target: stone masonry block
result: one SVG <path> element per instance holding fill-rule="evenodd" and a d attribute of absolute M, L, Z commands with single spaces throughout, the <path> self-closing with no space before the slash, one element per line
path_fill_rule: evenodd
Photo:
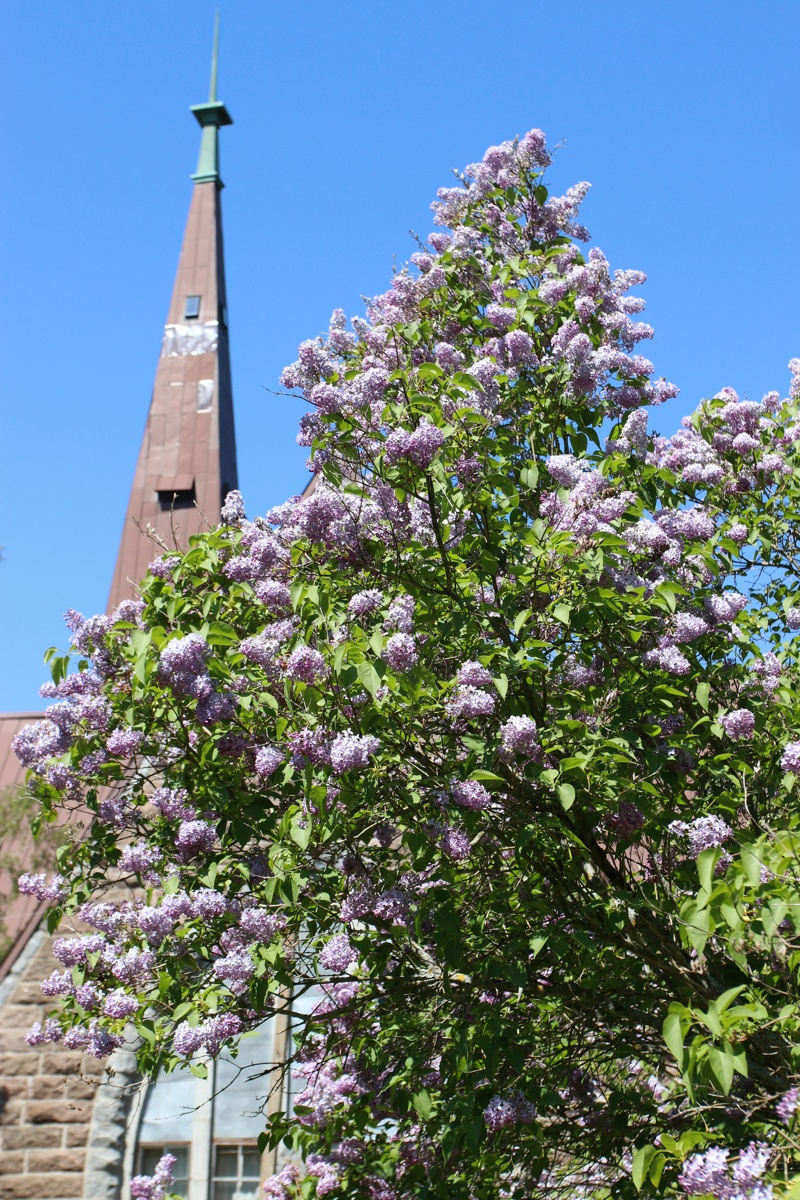
<path fill-rule="evenodd" d="M 56 1148 L 62 1146 L 63 1129 L 59 1127 L 40 1127 L 21 1126 L 2 1129 L 1 1137 L 3 1150 L 22 1150 L 30 1148 Z M 80 1131 L 69 1127 L 67 1133 L 79 1132 Z"/>
<path fill-rule="evenodd" d="M 0 1055 L 0 1076 L 31 1076 L 37 1074 L 39 1055 L 33 1052 L 27 1053 L 10 1053 Z"/>
<path fill-rule="evenodd" d="M 47 1075 L 53 1074 L 70 1075 L 78 1075 L 81 1068 L 81 1056 L 79 1052 L 62 1051 L 49 1053 L 42 1055 L 41 1073 Z"/>
<path fill-rule="evenodd" d="M 88 1140 L 89 1126 L 68 1126 L 65 1130 L 65 1146 L 70 1147 L 85 1146 Z"/>
<path fill-rule="evenodd" d="M 31 1150 L 28 1159 L 28 1172 L 64 1172 L 83 1171 L 86 1150 L 80 1149 L 57 1151 Z"/>
<path fill-rule="evenodd" d="M 69 1081 L 62 1075 L 41 1075 L 34 1078 L 31 1082 L 31 1098 L 36 1100 L 45 1099 L 53 1099 L 62 1100 L 66 1098 L 66 1089 Z"/>
<path fill-rule="evenodd" d="M 55 1102 L 43 1101 L 29 1101 L 26 1106 L 26 1114 L 27 1122 L 37 1125 L 46 1124 L 88 1124 L 91 1116 L 91 1105 L 81 1102 L 59 1101 Z"/>
<path fill-rule="evenodd" d="M 0 1176 L 0 1200 L 66 1200 L 66 1198 L 79 1197 L 82 1192 L 82 1174 L 34 1174 Z"/>
<path fill-rule="evenodd" d="M 21 1173 L 24 1167 L 24 1155 L 22 1151 L 12 1152 L 0 1151 L 0 1175 L 14 1174 Z"/>

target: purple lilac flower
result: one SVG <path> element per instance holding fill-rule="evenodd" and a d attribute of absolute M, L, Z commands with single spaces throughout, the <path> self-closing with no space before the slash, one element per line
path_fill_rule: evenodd
<path fill-rule="evenodd" d="M 792 607 L 786 611 L 785 616 L 787 627 L 793 631 L 800 629 L 800 608 Z"/>
<path fill-rule="evenodd" d="M 203 920 L 225 914 L 229 908 L 229 902 L 223 894 L 211 888 L 201 888 L 191 893 L 192 915 Z"/>
<path fill-rule="evenodd" d="M 332 768 L 336 774 L 342 774 L 349 770 L 366 768 L 369 764 L 369 760 L 380 749 L 380 740 L 370 735 L 359 736 L 349 731 L 336 735 L 331 745 L 330 754 Z"/>
<path fill-rule="evenodd" d="M 150 982 L 153 973 L 157 966 L 156 955 L 151 951 L 132 948 L 114 962 L 112 968 L 112 973 L 121 983 L 135 986 Z"/>
<path fill-rule="evenodd" d="M 159 671 L 162 679 L 172 687 L 178 694 L 185 695 L 191 694 L 191 690 L 198 677 L 206 674 L 206 665 L 211 655 L 211 647 L 198 633 L 191 633 L 183 637 L 170 641 L 161 652 L 159 659 Z"/>
<path fill-rule="evenodd" d="M 47 997 L 54 997 L 60 995 L 68 995 L 73 993 L 74 989 L 71 971 L 66 970 L 62 972 L 55 970 L 46 979 L 41 982 L 40 987 L 43 995 Z"/>
<path fill-rule="evenodd" d="M 173 571 L 180 564 L 180 559 L 176 556 L 168 556 L 164 555 L 150 562 L 147 569 L 155 577 L 161 579 L 171 579 Z"/>
<path fill-rule="evenodd" d="M 285 754 L 274 745 L 261 746 L 256 752 L 255 757 L 255 769 L 257 774 L 263 778 L 267 778 L 271 776 L 285 760 Z"/>
<path fill-rule="evenodd" d="M 204 1044 L 204 1029 L 202 1025 L 192 1027 L 186 1022 L 182 1022 L 175 1030 L 173 1037 L 173 1048 L 176 1053 L 182 1056 L 188 1056 L 200 1049 Z"/>
<path fill-rule="evenodd" d="M 491 802 L 491 795 L 485 787 L 476 781 L 469 780 L 465 781 L 456 781 L 451 784 L 451 794 L 456 804 L 465 809 L 481 810 L 487 808 Z"/>
<path fill-rule="evenodd" d="M 399 673 L 410 670 L 418 663 L 419 657 L 414 639 L 408 634 L 400 632 L 393 635 L 388 639 L 383 651 L 383 659 L 391 669 Z"/>
<path fill-rule="evenodd" d="M 157 788 L 150 797 L 150 802 L 162 816 L 170 820 L 193 820 L 196 816 L 196 810 L 188 803 L 189 797 L 187 791 L 183 789 Z"/>
<path fill-rule="evenodd" d="M 369 589 L 355 594 L 348 603 L 348 611 L 352 616 L 359 617 L 365 616 L 370 614 L 380 607 L 383 602 L 383 593 L 378 589 Z"/>
<path fill-rule="evenodd" d="M 800 1092 L 797 1087 L 793 1087 L 783 1094 L 776 1107 L 776 1113 L 781 1120 L 788 1125 L 797 1109 L 800 1102 Z"/>
<path fill-rule="evenodd" d="M 457 862 L 464 862 L 471 856 L 472 848 L 469 836 L 461 829 L 451 826 L 444 826 L 441 832 L 440 839 L 441 848 L 446 855 Z"/>
<path fill-rule="evenodd" d="M 753 713 L 746 709 L 736 709 L 720 718 L 720 723 L 728 736 L 736 740 L 748 740 L 752 738 L 755 726 L 755 718 Z"/>
<path fill-rule="evenodd" d="M 493 679 L 490 671 L 489 671 L 479 663 L 474 661 L 466 661 L 459 669 L 457 675 L 457 683 L 463 686 L 476 687 L 487 687 L 493 683 Z"/>
<path fill-rule="evenodd" d="M 216 839 L 215 829 L 205 820 L 196 820 L 182 821 L 179 827 L 175 843 L 182 859 L 185 860 L 210 851 Z"/>
<path fill-rule="evenodd" d="M 309 685 L 321 682 L 327 678 L 330 673 L 329 669 L 322 654 L 317 650 L 307 646 L 298 646 L 291 653 L 286 661 L 284 672 L 286 677 Z"/>
<path fill-rule="evenodd" d="M 605 823 L 619 836 L 629 838 L 634 836 L 645 824 L 645 817 L 637 805 L 627 801 L 622 801 L 619 805 L 616 813 L 607 817 Z"/>
<path fill-rule="evenodd" d="M 53 1018 L 47 1018 L 43 1025 L 39 1022 L 35 1022 L 24 1036 L 25 1042 L 32 1047 L 47 1043 L 60 1041 L 62 1037 L 62 1031 L 57 1021 Z"/>
<path fill-rule="evenodd" d="M 120 870 L 129 871 L 142 875 L 146 875 L 162 862 L 162 853 L 160 849 L 148 845 L 146 841 L 140 839 L 137 843 L 125 847 L 120 858 Z"/>
<path fill-rule="evenodd" d="M 533 340 L 524 330 L 516 329 L 507 333 L 502 341 L 510 364 L 515 365 L 528 364 L 532 366 L 538 365 L 538 360 L 533 351 Z"/>
<path fill-rule="evenodd" d="M 434 348 L 434 355 L 437 363 L 444 371 L 453 372 L 457 371 L 463 368 L 464 360 L 464 354 L 452 345 L 446 342 L 438 342 Z"/>
<path fill-rule="evenodd" d="M 32 895 L 42 901 L 56 902 L 66 896 L 65 881 L 63 876 L 59 874 L 54 875 L 50 883 L 46 882 L 46 873 L 31 874 L 26 872 L 19 877 L 17 884 L 19 892 L 24 895 Z"/>
<path fill-rule="evenodd" d="M 496 700 L 495 696 L 477 687 L 464 686 L 456 688 L 447 705 L 447 709 L 453 720 L 468 719 L 491 715 L 494 711 Z"/>
<path fill-rule="evenodd" d="M 714 623 L 721 624 L 732 622 L 736 617 L 747 605 L 747 598 L 739 593 L 733 592 L 727 592 L 720 595 L 708 597 L 704 604 L 705 611 Z"/>
<path fill-rule="evenodd" d="M 398 596 L 389 604 L 385 622 L 386 631 L 395 631 L 411 635 L 414 631 L 414 614 L 416 603 L 411 596 L 404 594 Z"/>
<path fill-rule="evenodd" d="M 796 775 L 800 776 L 800 742 L 793 742 L 785 746 L 781 760 L 781 767 L 784 772 L 790 772 Z"/>
<path fill-rule="evenodd" d="M 658 667 L 670 674 L 681 676 L 688 674 L 690 670 L 690 664 L 686 657 L 681 653 L 675 645 L 667 644 L 650 650 L 645 653 L 642 660 L 645 667 Z"/>
<path fill-rule="evenodd" d="M 248 937 L 257 942 L 268 944 L 272 941 L 276 933 L 286 925 L 286 920 L 283 916 L 256 908 L 244 909 L 239 918 L 239 926 Z"/>
<path fill-rule="evenodd" d="M 131 1196 L 136 1200 L 162 1200 L 174 1183 L 173 1170 L 177 1160 L 174 1155 L 166 1154 L 159 1161 L 152 1176 L 146 1175 L 139 1175 L 132 1178 L 130 1184 Z"/>
<path fill-rule="evenodd" d="M 495 303 L 490 303 L 486 309 L 486 317 L 496 328 L 504 331 L 510 328 L 517 320 L 517 312 L 516 308 L 502 305 Z"/>
<path fill-rule="evenodd" d="M 254 590 L 257 597 L 270 612 L 277 613 L 283 612 L 289 609 L 291 605 L 291 595 L 289 587 L 277 579 L 268 579 L 254 583 Z"/>
<path fill-rule="evenodd" d="M 496 1095 L 492 1098 L 484 1111 L 484 1121 L 488 1130 L 493 1133 L 507 1127 L 521 1123 L 527 1124 L 535 1120 L 536 1114 L 535 1107 L 517 1092 L 507 1096 Z"/>
<path fill-rule="evenodd" d="M 100 933 L 87 936 L 77 936 L 56 938 L 52 944 L 52 955 L 66 967 L 70 968 L 85 963 L 88 954 L 100 953 L 105 945 L 105 939 Z"/>
<path fill-rule="evenodd" d="M 216 976 L 224 981 L 235 994 L 240 994 L 246 990 L 248 982 L 255 969 L 254 964 L 249 954 L 245 951 L 234 950 L 226 955 L 215 960 L 213 969 Z"/>
<path fill-rule="evenodd" d="M 135 997 L 129 995 L 122 989 L 116 989 L 107 995 L 103 1004 L 103 1013 L 114 1019 L 124 1019 L 136 1013 L 140 1006 Z"/>
<path fill-rule="evenodd" d="M 239 491 L 234 489 L 228 492 L 221 510 L 221 519 L 223 523 L 230 524 L 238 524 L 246 519 L 244 504 L 242 496 Z"/>
<path fill-rule="evenodd" d="M 342 933 L 336 935 L 329 940 L 319 955 L 319 963 L 322 968 L 337 973 L 345 972 L 350 965 L 357 957 L 357 953 L 353 948 L 346 934 Z"/>
<path fill-rule="evenodd" d="M 330 743 L 329 736 L 326 730 L 318 728 L 300 730 L 287 736 L 287 741 L 291 749 L 293 766 L 302 768 L 309 763 L 319 766 L 330 764 Z"/>
<path fill-rule="evenodd" d="M 139 747 L 144 739 L 144 733 L 128 728 L 118 728 L 111 733 L 106 741 L 106 750 L 110 753 L 125 758 L 131 757 Z"/>
<path fill-rule="evenodd" d="M 426 420 L 422 420 L 418 426 L 411 432 L 400 429 L 393 431 L 385 441 L 385 460 L 387 465 L 406 458 L 422 469 L 429 467 L 445 439 L 445 435 L 439 428 Z"/>
<path fill-rule="evenodd" d="M 681 612 L 675 615 L 674 628 L 671 636 L 676 643 L 681 644 L 690 642 L 703 635 L 709 631 L 709 625 L 702 617 L 697 614 Z"/>
<path fill-rule="evenodd" d="M 214 1056 L 219 1052 L 224 1042 L 236 1036 L 241 1031 L 241 1019 L 235 1013 L 225 1013 L 209 1019 L 204 1025 L 204 1043 L 209 1053 Z"/>
<path fill-rule="evenodd" d="M 101 997 L 100 989 L 94 983 L 86 983 L 75 989 L 75 998 L 77 1002 L 85 1011 L 90 1012 L 94 1010 L 97 1006 Z"/>
<path fill-rule="evenodd" d="M 175 919 L 169 907 L 145 906 L 138 910 L 136 917 L 138 925 L 147 938 L 149 943 L 154 946 L 158 946 L 173 932 L 175 925 Z"/>
<path fill-rule="evenodd" d="M 535 721 L 527 716 L 512 716 L 500 729 L 503 747 L 507 750 L 532 758 L 539 754 L 541 748 L 538 741 L 538 729 Z"/>
<path fill-rule="evenodd" d="M 270 1177 L 263 1186 L 263 1194 L 266 1200 L 287 1200 L 289 1193 L 288 1189 L 293 1187 L 301 1179 L 301 1174 L 297 1166 L 290 1164 L 282 1169 L 279 1173 Z"/>

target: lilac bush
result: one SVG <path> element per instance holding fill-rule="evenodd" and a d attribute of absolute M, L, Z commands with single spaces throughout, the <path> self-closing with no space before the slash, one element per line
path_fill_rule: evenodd
<path fill-rule="evenodd" d="M 68 614 L 73 658 L 53 657 L 45 719 L 21 732 L 15 746 L 41 796 L 43 823 L 61 806 L 95 815 L 85 836 L 60 852 L 58 877 L 28 876 L 20 887 L 51 902 L 53 927 L 76 918 L 95 932 L 58 942 L 59 969 L 44 984 L 57 1007 L 28 1037 L 32 1045 L 60 1039 L 102 1055 L 134 1035 L 144 1072 L 215 1054 L 314 987 L 317 1000 L 296 1022 L 295 1070 L 303 1081 L 292 1112 L 266 1115 L 263 1145 L 288 1141 L 306 1160 L 268 1183 L 273 1198 L 337 1194 L 381 1200 L 655 1194 L 765 1197 L 800 1168 L 793 1132 L 800 1033 L 797 790 L 800 773 L 800 697 L 798 693 L 800 360 L 792 360 L 789 394 L 745 400 L 723 387 L 668 437 L 654 429 L 658 405 L 676 393 L 638 349 L 649 337 L 635 271 L 614 271 L 578 221 L 586 184 L 552 197 L 543 178 L 550 157 L 537 130 L 489 150 L 435 200 L 436 230 L 351 326 L 337 309 L 326 334 L 303 342 L 282 380 L 307 403 L 298 440 L 309 449 L 316 489 L 250 520 L 238 494 L 226 501 L 222 524 L 151 568 L 137 600 L 102 618 Z M 129 898 L 106 895 L 123 880 Z"/>

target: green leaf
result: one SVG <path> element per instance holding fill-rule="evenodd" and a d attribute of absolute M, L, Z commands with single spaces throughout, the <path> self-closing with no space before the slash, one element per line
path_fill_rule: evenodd
<path fill-rule="evenodd" d="M 470 779 L 476 781 L 504 784 L 507 782 L 503 778 L 491 772 L 481 769 L 477 769 L 470 774 Z"/>
<path fill-rule="evenodd" d="M 636 1150 L 633 1157 L 632 1178 L 637 1190 L 641 1190 L 646 1179 L 648 1178 L 650 1166 L 657 1152 L 655 1147 L 651 1145 L 646 1145 Z"/>
<path fill-rule="evenodd" d="M 240 637 L 234 628 L 226 622 L 216 621 L 211 623 L 206 636 L 206 640 L 210 645 L 223 646 L 228 646 L 236 644 L 240 641 Z"/>
<path fill-rule="evenodd" d="M 704 711 L 708 711 L 710 699 L 710 685 L 706 682 L 700 682 L 697 686 L 695 693 L 697 701 Z"/>
<path fill-rule="evenodd" d="M 190 1066 L 190 1070 L 192 1074 L 201 1079 L 208 1079 L 208 1068 L 206 1064 L 202 1063 L 192 1063 Z"/>
<path fill-rule="evenodd" d="M 575 789 L 570 783 L 560 783 L 557 787 L 557 792 L 563 808 L 566 812 L 570 809 L 574 803 L 576 794 Z"/>
<path fill-rule="evenodd" d="M 358 678 L 366 690 L 374 697 L 376 692 L 381 685 L 381 677 L 372 662 L 364 662 L 357 665 L 357 670 Z"/>
<path fill-rule="evenodd" d="M 734 1067 L 732 1050 L 728 1043 L 724 1043 L 724 1049 L 720 1050 L 715 1047 L 709 1047 L 708 1051 L 709 1065 L 712 1073 L 724 1094 L 728 1095 L 733 1081 Z"/>
<path fill-rule="evenodd" d="M 569 627 L 572 609 L 572 606 L 567 603 L 559 603 L 553 608 L 552 613 L 554 619 Z"/>
<path fill-rule="evenodd" d="M 423 1089 L 413 1097 L 412 1101 L 415 1109 L 423 1120 L 428 1120 L 432 1112 L 432 1101 L 430 1095 L 426 1089 Z"/>
<path fill-rule="evenodd" d="M 662 1028 L 662 1035 L 667 1046 L 676 1060 L 680 1069 L 682 1070 L 685 1057 L 684 1037 L 680 1013 L 670 1011 L 664 1021 Z"/>

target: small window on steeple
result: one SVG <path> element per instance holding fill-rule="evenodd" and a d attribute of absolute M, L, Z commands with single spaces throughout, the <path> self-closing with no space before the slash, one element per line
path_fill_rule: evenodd
<path fill-rule="evenodd" d="M 197 319 L 200 314 L 201 297 L 198 295 L 190 295 L 186 297 L 185 306 L 184 319 Z"/>

